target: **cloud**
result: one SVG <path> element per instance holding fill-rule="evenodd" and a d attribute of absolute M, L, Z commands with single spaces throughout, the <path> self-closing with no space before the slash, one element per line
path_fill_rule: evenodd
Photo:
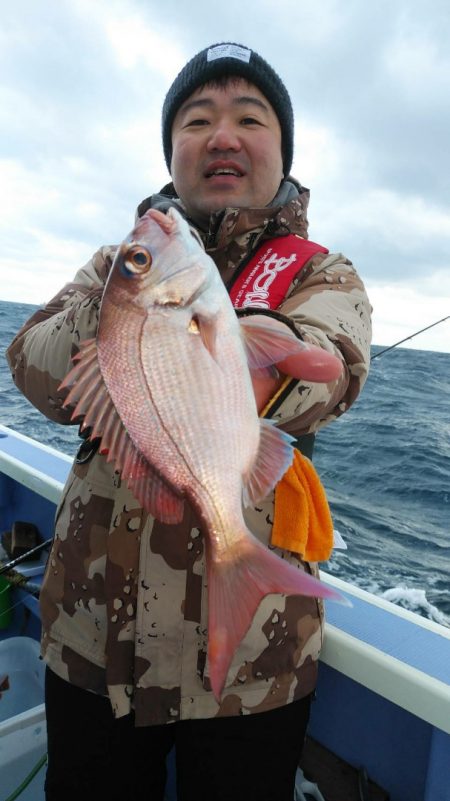
<path fill-rule="evenodd" d="M 376 344 L 390 346 L 428 327 L 450 315 L 450 311 L 447 298 L 436 296 L 435 292 L 419 291 L 414 288 L 389 284 L 383 284 L 373 285 L 370 281 L 367 286 L 368 294 L 374 309 L 373 316 L 373 339 Z M 412 347 L 424 350 L 433 350 L 450 352 L 450 318 L 427 331 L 419 334 L 401 346 L 406 347 Z M 446 275 L 445 281 L 448 291 L 449 279 Z"/>
<path fill-rule="evenodd" d="M 448 6 L 443 10 L 441 5 L 441 11 L 416 18 L 404 7 L 398 18 L 395 34 L 383 49 L 383 61 L 386 73 L 390 80 L 390 88 L 400 94 L 405 102 L 410 104 L 416 112 L 435 109 L 442 110 L 443 93 L 448 87 L 450 79 L 450 57 L 448 51 L 448 39 L 446 35 L 450 27 L 449 22 Z"/>
<path fill-rule="evenodd" d="M 351 248 L 352 257 L 359 263 L 365 275 L 378 279 L 421 281 L 423 274 L 449 268 L 450 238 L 450 208 L 431 204 L 421 197 L 384 189 L 377 189 L 361 186 L 350 192 L 350 197 L 341 202 L 341 197 L 336 190 L 336 197 L 319 197 L 319 206 L 317 210 L 317 228 L 324 232 L 326 240 L 335 248 L 339 248 L 339 241 L 344 249 Z"/>
<path fill-rule="evenodd" d="M 130 15 L 127 8 L 118 14 L 116 9 L 112 16 L 108 4 L 96 5 L 96 15 L 101 14 L 101 18 L 104 22 L 107 37 L 113 48 L 119 66 L 129 70 L 140 69 L 144 68 L 161 76 L 169 83 L 182 67 L 186 60 L 182 51 L 177 47 L 168 31 L 162 37 L 161 30 L 144 23 L 141 17 L 136 13 Z M 87 7 L 92 8 L 91 4 L 83 3 Z"/>
<path fill-rule="evenodd" d="M 192 54 L 215 41 L 234 40 L 255 48 L 276 68 L 290 90 L 296 117 L 294 174 L 311 189 L 310 237 L 334 250 L 340 250 L 354 261 L 375 298 L 376 334 L 384 344 L 400 333 L 410 334 L 410 322 L 428 309 L 432 318 L 450 306 L 449 269 L 450 222 L 448 129 L 450 112 L 443 99 L 450 96 L 449 18 L 447 0 L 403 0 L 379 2 L 316 0 L 248 0 L 244 15 L 241 0 L 228 0 L 217 17 L 206 0 L 182 4 L 175 0 L 95 0 L 62 0 L 58 3 L 24 0 L 19 5 L 7 4 L 3 10 L 0 46 L 0 267 L 11 278 L 2 286 L 2 297 L 27 301 L 52 295 L 101 244 L 118 242 L 130 229 L 137 203 L 169 179 L 161 151 L 160 108 L 173 77 Z M 436 328 L 436 348 L 450 350 L 450 340 L 444 326 Z"/>

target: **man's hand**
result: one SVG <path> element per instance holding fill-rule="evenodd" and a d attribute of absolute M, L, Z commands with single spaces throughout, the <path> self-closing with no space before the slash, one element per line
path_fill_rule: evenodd
<path fill-rule="evenodd" d="M 309 375 L 305 376 L 305 368 L 304 351 L 285 358 L 274 365 L 276 369 L 276 375 L 265 375 L 260 372 L 251 372 L 252 382 L 259 414 L 282 385 L 287 376 L 297 379 L 313 380 L 311 374 L 311 366 L 309 366 Z M 315 380 L 325 383 L 337 380 L 342 373 L 342 364 L 338 358 L 315 346 L 314 351 L 313 369 L 316 373 Z"/>
<path fill-rule="evenodd" d="M 282 385 L 286 377 L 286 375 L 279 373 L 277 368 L 277 376 L 265 376 L 260 373 L 256 373 L 252 372 L 251 375 L 258 413 L 260 413 Z"/>

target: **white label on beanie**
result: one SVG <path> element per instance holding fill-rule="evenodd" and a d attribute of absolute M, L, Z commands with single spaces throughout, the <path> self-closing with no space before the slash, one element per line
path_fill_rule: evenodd
<path fill-rule="evenodd" d="M 209 48 L 207 55 L 207 61 L 212 61 L 220 58 L 224 58 L 228 57 L 235 58 L 248 63 L 250 60 L 252 50 L 232 44 L 222 44 Z"/>

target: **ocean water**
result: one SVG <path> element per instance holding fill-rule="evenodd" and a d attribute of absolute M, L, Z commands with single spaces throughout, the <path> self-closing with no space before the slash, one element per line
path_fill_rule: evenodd
<path fill-rule="evenodd" d="M 319 433 L 316 439 L 314 461 L 327 492 L 335 527 L 347 543 L 347 550 L 335 550 L 330 560 L 321 566 L 327 571 L 444 625 L 450 624 L 450 354 L 398 348 L 372 360 L 371 373 L 361 396 L 349 412 Z M 51 423 L 32 407 L 14 387 L 3 353 L 14 334 L 37 307 L 0 301 L 0 422 L 73 456 L 78 440 L 76 429 Z M 373 356 L 382 348 L 373 347 Z"/>

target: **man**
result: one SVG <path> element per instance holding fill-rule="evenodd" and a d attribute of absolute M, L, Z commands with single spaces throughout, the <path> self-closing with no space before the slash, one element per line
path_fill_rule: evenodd
<path fill-rule="evenodd" d="M 202 535 L 189 506 L 180 525 L 163 524 L 147 516 L 103 456 L 87 443 L 81 447 L 57 511 L 55 537 L 41 594 L 43 656 L 48 665 L 46 694 L 49 746 L 46 799 L 164 799 L 165 755 L 176 745 L 178 799 L 291 801 L 316 675 L 322 636 L 322 607 L 314 598 L 270 595 L 260 604 L 249 631 L 235 654 L 219 704 L 210 690 L 207 660 L 207 593 Z M 370 306 L 362 284 L 349 260 L 306 241 L 308 192 L 289 176 L 293 153 L 293 114 L 289 95 L 279 76 L 255 51 L 227 42 L 201 51 L 181 70 L 166 96 L 162 117 L 164 155 L 173 182 L 139 204 L 139 217 L 150 207 L 165 211 L 174 204 L 200 235 L 231 293 L 243 296 L 239 277 L 254 258 L 272 269 L 254 292 L 249 284 L 242 314 L 259 305 L 295 330 L 300 337 L 342 358 L 343 371 L 337 379 L 321 385 L 301 380 L 294 360 L 285 360 L 278 375 L 253 379 L 258 409 L 295 436 L 309 435 L 341 414 L 354 402 L 365 380 L 369 364 Z M 63 408 L 64 393 L 57 391 L 80 341 L 95 336 L 102 293 L 116 248 L 104 246 L 47 307 L 32 317 L 10 345 L 8 356 L 17 385 L 42 412 L 55 421 L 68 424 L 71 411 Z M 246 512 L 248 526 L 263 543 L 271 544 L 274 494 Z M 295 265 L 276 310 L 271 312 L 276 271 Z M 290 550 L 278 549 L 279 555 L 311 573 L 318 570 Z M 295 239 L 292 255 L 279 257 L 279 247 Z"/>

